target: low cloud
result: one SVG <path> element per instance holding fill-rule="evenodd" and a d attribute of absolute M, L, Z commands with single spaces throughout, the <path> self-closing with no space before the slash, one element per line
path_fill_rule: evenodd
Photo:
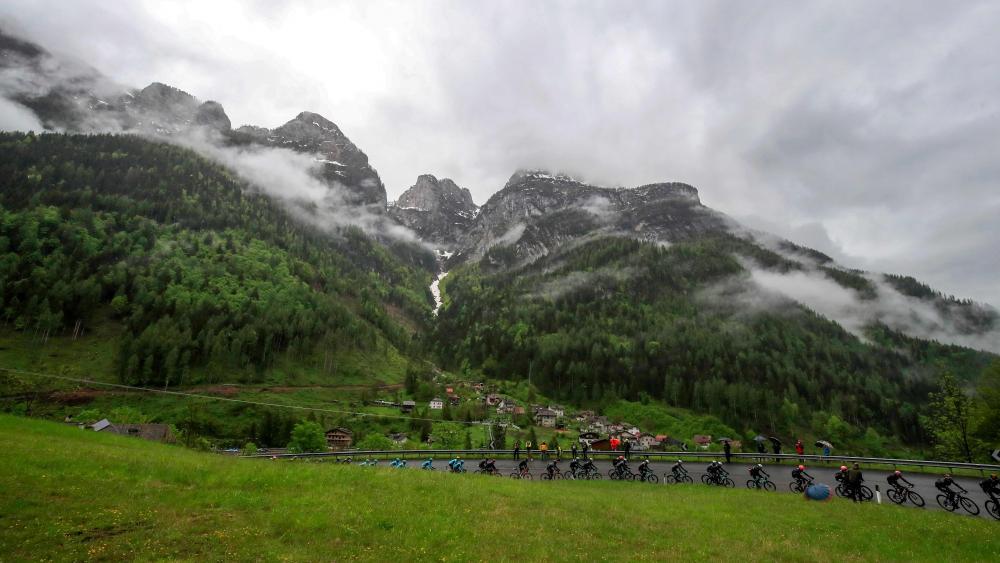
<path fill-rule="evenodd" d="M 19 104 L 0 97 L 0 130 L 9 131 L 34 131 L 39 132 L 43 130 L 42 125 L 32 112 Z"/>
<path fill-rule="evenodd" d="M 628 267 L 626 268 L 600 268 L 596 270 L 587 272 L 573 271 L 566 275 L 551 279 L 541 284 L 539 288 L 530 294 L 528 298 L 555 300 L 585 287 L 599 287 L 609 284 L 616 284 L 630 279 L 637 274 L 639 269 Z"/>
<path fill-rule="evenodd" d="M 523 235 L 526 229 L 526 225 L 523 223 L 518 223 L 509 228 L 505 233 L 495 240 L 494 245 L 499 246 L 508 246 L 517 243 Z"/>
<path fill-rule="evenodd" d="M 702 297 L 710 300 L 727 299 L 738 304 L 749 313 L 766 311 L 786 313 L 795 309 L 792 302 L 800 304 L 837 323 L 852 334 L 864 340 L 866 329 L 876 323 L 882 323 L 892 329 L 913 337 L 968 347 L 1000 354 L 1000 328 L 995 322 L 991 331 L 977 334 L 972 327 L 966 326 L 960 313 L 944 314 L 933 303 L 902 294 L 878 276 L 867 276 L 876 289 L 875 298 L 864 298 L 855 290 L 843 287 L 817 270 L 794 271 L 784 274 L 751 266 L 746 277 L 729 280 L 706 291 Z"/>

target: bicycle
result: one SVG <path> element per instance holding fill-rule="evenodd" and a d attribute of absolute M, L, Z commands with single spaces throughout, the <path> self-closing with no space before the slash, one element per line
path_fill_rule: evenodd
<path fill-rule="evenodd" d="M 510 474 L 510 478 L 517 479 L 522 479 L 531 480 L 532 476 L 530 472 L 526 469 L 522 471 L 516 469 Z"/>
<path fill-rule="evenodd" d="M 562 472 L 557 468 L 552 468 L 554 469 L 550 472 L 547 470 L 540 475 L 540 479 L 545 480 L 558 480 L 564 478 Z"/>
<path fill-rule="evenodd" d="M 865 501 L 871 501 L 874 497 L 873 491 L 865 485 L 860 485 L 860 500 Z M 836 487 L 835 492 L 838 496 L 845 498 L 851 498 L 849 491 L 846 485 L 842 483 Z"/>
<path fill-rule="evenodd" d="M 936 499 L 939 505 L 947 511 L 954 512 L 959 508 L 961 508 L 971 515 L 975 516 L 980 513 L 980 509 L 974 501 L 961 493 L 955 492 L 949 495 L 943 494 L 937 495 Z"/>
<path fill-rule="evenodd" d="M 728 488 L 735 488 L 735 483 L 729 475 L 713 477 L 708 474 L 703 474 L 701 478 L 702 482 L 707 485 L 715 485 Z"/>
<path fill-rule="evenodd" d="M 639 478 L 640 482 L 647 482 L 653 484 L 657 484 L 659 481 L 659 479 L 652 470 L 647 470 L 640 473 Z"/>
<path fill-rule="evenodd" d="M 995 497 L 991 497 L 991 499 L 986 501 L 985 506 L 987 513 L 997 520 L 1000 520 L 1000 505 Z"/>
<path fill-rule="evenodd" d="M 608 477 L 613 480 L 627 480 L 631 481 L 635 479 L 637 475 L 630 470 L 625 468 L 613 468 L 608 471 Z"/>
<path fill-rule="evenodd" d="M 925 501 L 921 495 L 913 490 L 912 486 L 907 487 L 895 486 L 886 491 L 886 496 L 893 502 L 898 505 L 901 505 L 908 501 L 918 507 L 922 507 L 925 506 Z"/>
<path fill-rule="evenodd" d="M 749 479 L 746 484 L 747 489 L 763 489 L 769 491 L 775 491 L 777 486 L 766 477 L 762 477 L 758 479 Z"/>
<path fill-rule="evenodd" d="M 675 484 L 686 483 L 690 484 L 693 483 L 693 479 L 686 472 L 675 474 L 672 472 L 664 473 L 663 477 L 664 483 L 671 484 Z"/>
<path fill-rule="evenodd" d="M 581 472 L 580 479 L 593 480 L 599 480 L 603 478 L 603 475 L 595 468 L 589 468 L 587 469 L 582 469 Z"/>
<path fill-rule="evenodd" d="M 501 477 L 501 472 L 497 469 L 478 469 L 474 471 L 474 474 L 480 475 L 487 476 Z"/>
<path fill-rule="evenodd" d="M 804 493 L 809 486 L 813 483 L 813 479 L 797 479 L 793 482 L 789 483 L 789 489 L 794 493 Z"/>

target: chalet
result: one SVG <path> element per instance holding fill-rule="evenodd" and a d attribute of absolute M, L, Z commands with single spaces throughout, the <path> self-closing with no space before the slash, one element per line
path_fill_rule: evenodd
<path fill-rule="evenodd" d="M 581 432 L 577 440 L 582 444 L 589 444 L 600 439 L 600 435 L 595 432 Z"/>
<path fill-rule="evenodd" d="M 641 433 L 638 439 L 638 443 L 645 448 L 650 448 L 660 444 L 659 443 L 654 435 L 647 433 Z"/>
<path fill-rule="evenodd" d="M 402 413 L 410 413 L 414 410 L 416 405 L 415 401 L 407 400 L 402 402 L 400 409 Z"/>
<path fill-rule="evenodd" d="M 612 449 L 609 438 L 595 440 L 589 444 L 592 451 L 611 451 Z"/>
<path fill-rule="evenodd" d="M 452 394 L 448 396 L 449 405 L 456 406 L 460 404 L 461 400 L 459 396 L 454 394 Z"/>
<path fill-rule="evenodd" d="M 545 408 L 541 408 L 535 414 L 535 423 L 543 427 L 555 427 L 556 414 L 551 410 Z"/>
<path fill-rule="evenodd" d="M 516 415 L 522 415 L 526 414 L 526 409 L 522 406 L 514 406 L 513 409 L 513 414 Z"/>
<path fill-rule="evenodd" d="M 666 440 L 661 440 L 661 444 L 666 448 L 673 450 L 687 451 L 687 444 L 675 438 L 667 437 Z"/>
<path fill-rule="evenodd" d="M 670 436 L 666 435 L 661 434 L 655 436 L 655 440 L 658 442 L 663 443 L 667 441 L 669 437 Z"/>
<path fill-rule="evenodd" d="M 497 414 L 513 414 L 517 405 L 513 401 L 507 400 L 502 400 L 497 406 L 496 410 Z"/>
<path fill-rule="evenodd" d="M 583 411 L 579 411 L 574 419 L 579 422 L 588 422 L 595 418 L 595 413 L 592 411 L 587 410 Z"/>
<path fill-rule="evenodd" d="M 118 424 L 109 422 L 107 419 L 103 419 L 91 426 L 95 431 L 141 438 L 146 440 L 172 443 L 176 441 L 169 424 Z"/>
<path fill-rule="evenodd" d="M 429 403 L 429 409 L 439 410 L 443 409 L 444 403 L 441 398 L 432 398 Z"/>
<path fill-rule="evenodd" d="M 493 393 L 486 395 L 485 400 L 486 405 L 491 406 L 497 406 L 502 400 L 501 396 Z"/>
<path fill-rule="evenodd" d="M 712 443 L 712 439 L 711 435 L 694 435 L 692 438 L 692 442 L 703 449 L 707 449 Z"/>
<path fill-rule="evenodd" d="M 393 433 L 386 436 L 396 444 L 399 445 L 403 444 L 408 441 L 408 436 L 404 433 Z"/>
<path fill-rule="evenodd" d="M 326 431 L 325 435 L 328 447 L 334 451 L 338 451 L 348 449 L 352 446 L 353 434 L 349 429 L 338 427 Z"/>
<path fill-rule="evenodd" d="M 559 418 L 565 417 L 565 408 L 559 405 L 551 405 L 548 408 Z"/>

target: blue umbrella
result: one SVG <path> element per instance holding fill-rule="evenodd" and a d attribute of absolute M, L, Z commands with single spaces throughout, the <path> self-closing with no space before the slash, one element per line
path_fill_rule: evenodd
<path fill-rule="evenodd" d="M 813 484 L 808 487 L 805 492 L 805 496 L 808 500 L 823 501 L 828 500 L 832 494 L 829 486 L 824 484 Z"/>

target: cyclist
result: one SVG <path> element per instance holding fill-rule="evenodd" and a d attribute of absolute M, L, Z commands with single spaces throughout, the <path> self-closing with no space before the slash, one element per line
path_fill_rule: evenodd
<path fill-rule="evenodd" d="M 421 468 L 425 470 L 433 470 L 433 457 L 429 457 L 428 459 L 424 461 L 421 465 Z"/>
<path fill-rule="evenodd" d="M 494 474 L 498 473 L 495 463 L 497 463 L 495 459 L 490 458 L 486 460 L 485 471 L 489 474 Z"/>
<path fill-rule="evenodd" d="M 955 491 L 950 487 L 955 486 L 963 493 L 969 493 L 954 480 L 950 474 L 945 474 L 943 477 L 935 481 L 935 487 L 939 490 L 947 495 L 949 501 L 953 504 L 957 504 L 957 491 Z"/>
<path fill-rule="evenodd" d="M 627 461 L 624 456 L 620 455 L 613 463 L 613 469 L 619 476 L 623 476 L 628 469 Z"/>
<path fill-rule="evenodd" d="M 900 492 L 904 487 L 900 483 L 901 480 L 904 483 L 910 487 L 908 488 L 913 488 L 914 485 L 903 477 L 901 471 L 897 470 L 888 476 L 887 479 L 888 484 Z"/>
<path fill-rule="evenodd" d="M 766 473 L 763 468 L 763 465 L 758 463 L 750 468 L 749 472 L 751 476 L 754 479 L 756 488 L 763 488 L 763 482 L 766 482 L 769 478 L 769 474 Z"/>
<path fill-rule="evenodd" d="M 997 495 L 1000 495 L 1000 480 L 997 473 L 993 473 L 990 477 L 980 482 L 980 486 L 985 493 L 990 496 L 993 500 L 997 500 Z"/>
<path fill-rule="evenodd" d="M 571 472 L 575 477 L 579 473 L 580 465 L 578 458 L 574 457 L 570 463 L 569 467 Z"/>
<path fill-rule="evenodd" d="M 844 484 L 848 469 L 845 465 L 842 465 L 839 470 L 834 476 L 836 480 L 842 484 Z"/>
<path fill-rule="evenodd" d="M 728 474 L 723 467 L 721 463 L 715 460 L 707 467 L 707 472 L 711 481 L 716 484 L 721 484 Z"/>
<path fill-rule="evenodd" d="M 806 472 L 806 467 L 803 465 L 799 465 L 792 469 L 792 476 L 800 485 L 804 487 L 813 481 L 813 477 Z"/>
<path fill-rule="evenodd" d="M 462 461 L 461 456 L 454 458 L 448 462 L 448 466 L 451 471 L 457 473 L 461 472 L 464 466 L 464 462 Z"/>
<path fill-rule="evenodd" d="M 676 480 L 684 476 L 688 473 L 683 465 L 683 461 L 678 459 L 676 463 L 671 467 L 671 471 Z"/>
<path fill-rule="evenodd" d="M 639 464 L 638 469 L 639 473 L 642 479 L 645 480 L 646 476 L 653 473 L 649 466 L 649 460 L 648 456 Z"/>
<path fill-rule="evenodd" d="M 592 459 L 586 458 L 581 468 L 581 474 L 586 475 L 593 473 L 599 473 Z"/>
<path fill-rule="evenodd" d="M 487 471 L 486 467 L 489 460 L 488 458 L 481 460 L 478 465 L 478 468 L 483 472 L 487 472 Z"/>
<path fill-rule="evenodd" d="M 528 472 L 528 459 L 524 458 L 526 459 L 521 459 L 518 465 L 518 475 L 522 475 Z"/>
<path fill-rule="evenodd" d="M 552 478 L 556 472 L 560 472 L 558 467 L 559 459 L 555 459 L 545 468 L 550 478 Z"/>

